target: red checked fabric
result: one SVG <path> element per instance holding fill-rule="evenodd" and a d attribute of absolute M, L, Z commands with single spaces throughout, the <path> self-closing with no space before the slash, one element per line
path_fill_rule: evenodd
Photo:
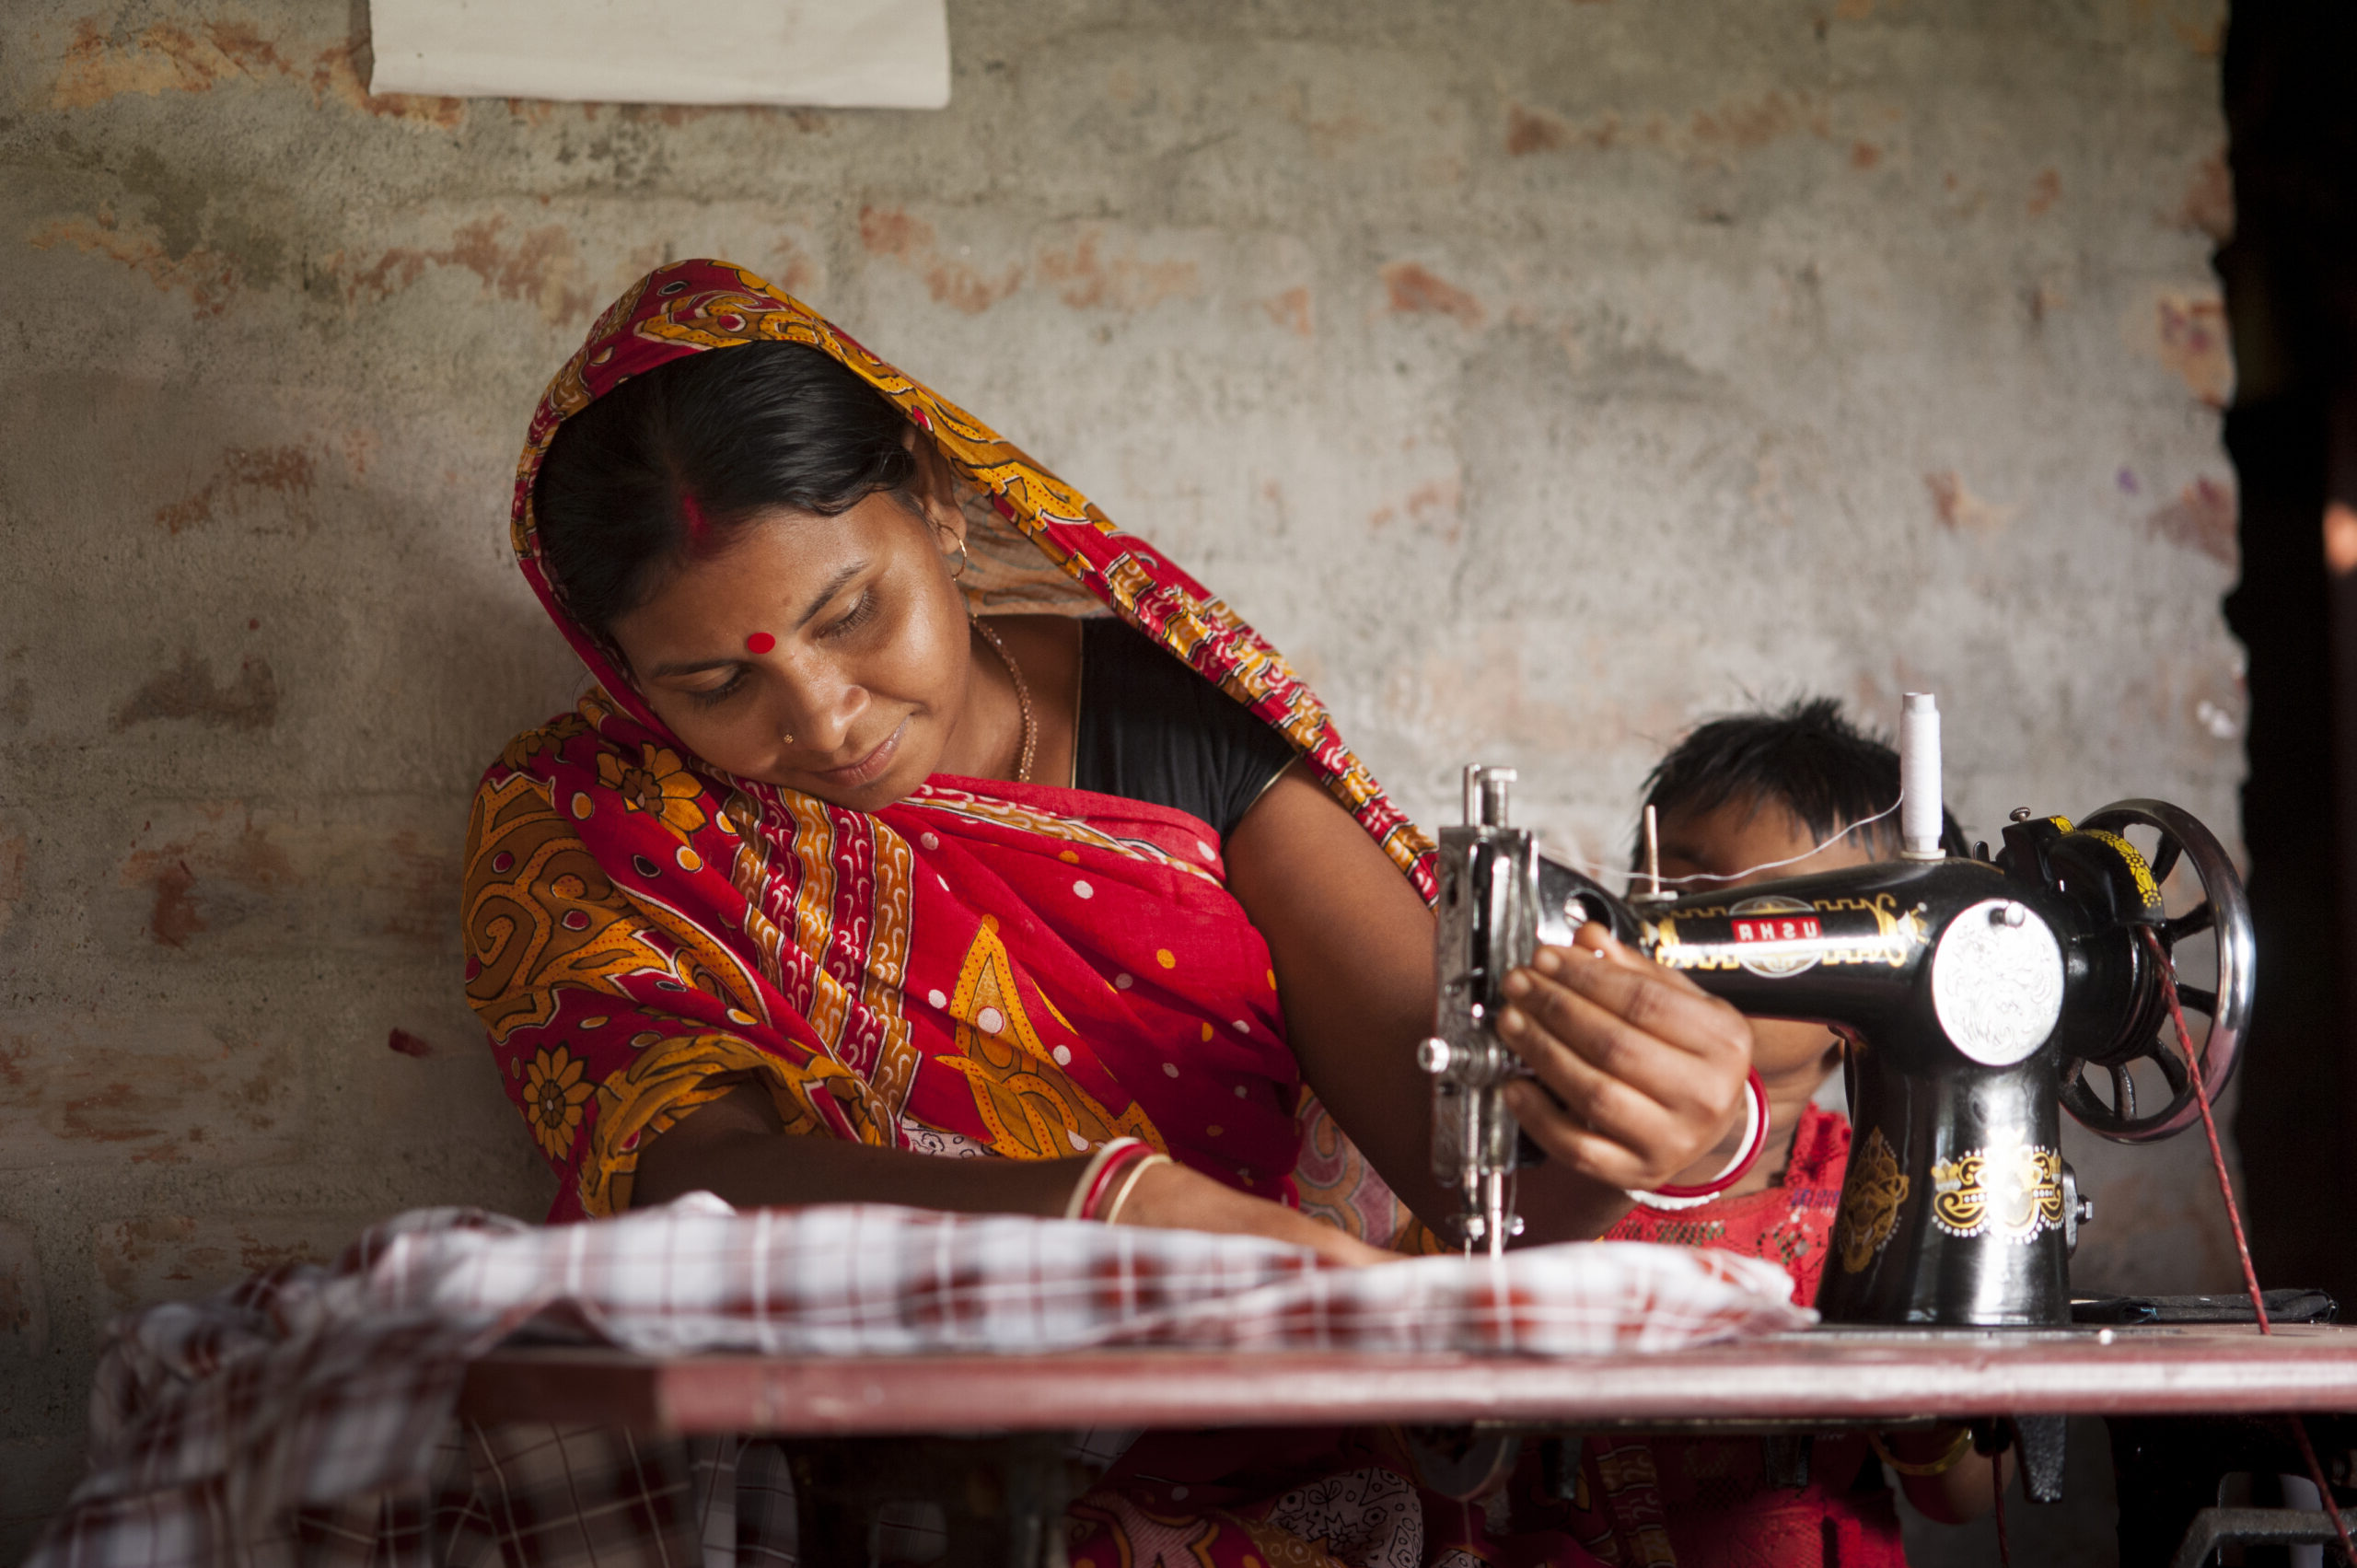
<path fill-rule="evenodd" d="M 595 1555 L 602 1564 L 662 1560 L 663 1541 L 713 1527 L 687 1450 L 676 1443 L 659 1453 L 620 1433 L 453 1433 L 452 1412 L 467 1363 L 528 1325 L 657 1355 L 721 1351 L 830 1355 L 1022 1352 L 1115 1345 L 1540 1354 L 1643 1353 L 1808 1324 L 1782 1271 L 1757 1260 L 1682 1249 L 1609 1244 L 1530 1249 L 1502 1265 L 1436 1257 L 1354 1271 L 1322 1269 L 1309 1253 L 1259 1238 L 859 1205 L 737 1214 L 706 1194 L 614 1220 L 544 1229 L 474 1211 L 413 1212 L 366 1232 L 332 1268 L 285 1266 L 204 1301 L 163 1307 L 118 1322 L 92 1400 L 92 1470 L 29 1562 L 35 1568 L 192 1568 L 229 1563 L 456 1563 L 458 1543 L 495 1539 L 510 1568 L 566 1562 L 581 1532 L 527 1530 L 517 1493 L 530 1471 L 491 1452 L 505 1443 L 542 1455 L 551 1496 L 606 1498 Z"/>

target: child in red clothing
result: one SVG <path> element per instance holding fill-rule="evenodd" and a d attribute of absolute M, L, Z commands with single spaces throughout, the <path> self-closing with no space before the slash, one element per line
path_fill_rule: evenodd
<path fill-rule="evenodd" d="M 1588 1438 L 1572 1532 L 1599 1556 L 1628 1568 L 1721 1568 L 1776 1563 L 1777 1568 L 1904 1568 L 1898 1523 L 1881 1461 L 1864 1434 L 1816 1438 L 1805 1488 L 1779 1487 L 1767 1479 L 1760 1440 L 1623 1436 Z M 1734 889 L 1754 881 L 1832 870 L 1897 854 L 1897 817 L 1864 825 L 1897 800 L 1900 776 L 1896 752 L 1850 724 L 1831 699 L 1703 724 L 1662 760 L 1647 782 L 1647 802 L 1658 814 L 1661 869 L 1671 887 Z M 1839 1200 L 1851 1137 L 1847 1119 L 1811 1103 L 1842 1060 L 1843 1043 L 1822 1025 L 1756 1019 L 1753 1060 L 1770 1097 L 1770 1140 L 1751 1172 L 1724 1196 L 1677 1211 L 1639 1205 L 1604 1237 L 1730 1249 L 1777 1261 L 1794 1276 L 1797 1301 L 1814 1300 Z M 1961 1428 L 1947 1425 L 1883 1434 L 1910 1503 L 1931 1518 L 1957 1523 L 1986 1511 L 1994 1496 L 1990 1461 L 1971 1452 Z M 1737 1134 L 1676 1179 L 1678 1183 L 1707 1183 L 1733 1156 Z M 1966 853 L 1953 817 L 1945 830 L 1949 854 Z"/>

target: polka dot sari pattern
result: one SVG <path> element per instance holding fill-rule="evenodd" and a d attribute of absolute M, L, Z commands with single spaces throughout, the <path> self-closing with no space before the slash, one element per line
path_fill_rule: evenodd
<path fill-rule="evenodd" d="M 578 708 L 514 739 L 481 782 L 470 823 L 464 912 L 468 995 L 485 1024 L 508 1091 L 563 1182 L 556 1220 L 627 1208 L 640 1147 L 695 1108 L 749 1080 L 766 1087 L 788 1129 L 898 1147 L 953 1135 L 1010 1158 L 1067 1158 L 1127 1133 L 1243 1190 L 1291 1201 L 1302 1096 L 1264 944 L 1225 889 L 1215 831 L 1185 814 L 1084 792 L 942 777 L 882 812 L 865 814 L 708 768 L 642 702 L 611 650 L 573 621 L 543 564 L 531 502 L 540 463 L 561 422 L 624 380 L 689 354 L 756 342 L 798 342 L 832 356 L 894 402 L 939 446 L 961 482 L 1058 571 L 1286 734 L 1306 763 L 1429 897 L 1430 845 L 1376 787 L 1283 659 L 1198 584 L 991 430 L 741 268 L 698 260 L 658 268 L 615 302 L 552 384 L 532 420 L 516 476 L 511 541 L 524 576 L 598 682 Z"/>

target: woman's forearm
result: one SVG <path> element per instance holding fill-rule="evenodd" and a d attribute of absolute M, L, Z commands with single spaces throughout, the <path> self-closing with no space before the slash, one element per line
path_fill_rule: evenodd
<path fill-rule="evenodd" d="M 945 1211 L 1062 1216 L 1089 1162 L 1081 1158 L 1029 1162 L 993 1157 L 953 1158 L 784 1132 L 764 1089 L 746 1085 L 691 1113 L 643 1149 L 633 1192 L 633 1207 L 649 1206 L 694 1191 L 710 1191 L 739 1209 L 865 1202 Z M 1118 1218 L 1122 1225 L 1260 1236 L 1306 1249 L 1332 1263 L 1356 1267 L 1393 1256 L 1280 1204 L 1230 1190 L 1203 1174 L 1167 1161 L 1155 1161 L 1122 1193 Z"/>
<path fill-rule="evenodd" d="M 1290 1043 L 1308 1085 L 1395 1193 L 1430 1225 L 1446 1225 L 1456 1208 L 1430 1172 L 1430 1080 L 1415 1064 L 1415 1043 L 1432 1029 L 1434 917 L 1381 849 L 1298 763 L 1267 790 L 1230 836 L 1225 848 L 1230 889 L 1269 946 Z"/>
<path fill-rule="evenodd" d="M 746 1085 L 694 1111 L 651 1142 L 640 1156 L 632 1206 L 647 1207 L 694 1191 L 709 1191 L 738 1208 L 867 1202 L 957 1212 L 1061 1215 L 1086 1161 L 1080 1159 L 1030 1162 L 993 1158 L 954 1158 L 783 1132 L 763 1089 Z"/>

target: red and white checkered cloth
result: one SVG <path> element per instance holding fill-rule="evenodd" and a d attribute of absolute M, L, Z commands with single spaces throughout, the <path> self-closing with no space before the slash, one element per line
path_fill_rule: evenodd
<path fill-rule="evenodd" d="M 1323 1269 L 1307 1251 L 1254 1237 L 865 1205 L 737 1213 L 706 1194 L 615 1219 L 549 1229 L 463 1209 L 412 1212 L 369 1230 L 331 1268 L 284 1266 L 202 1302 L 169 1305 L 117 1321 L 92 1395 L 91 1471 L 29 1561 L 29 1568 L 196 1568 L 226 1563 L 436 1562 L 437 1464 L 449 1468 L 451 1417 L 467 1362 L 525 1329 L 660 1355 L 728 1352 L 801 1356 L 1023 1353 L 1113 1345 L 1572 1355 L 1644 1353 L 1807 1326 L 1815 1315 L 1790 1304 L 1790 1279 L 1771 1264 L 1726 1253 L 1632 1244 L 1558 1245 L 1490 1260 L 1424 1258 L 1359 1270 Z"/>

